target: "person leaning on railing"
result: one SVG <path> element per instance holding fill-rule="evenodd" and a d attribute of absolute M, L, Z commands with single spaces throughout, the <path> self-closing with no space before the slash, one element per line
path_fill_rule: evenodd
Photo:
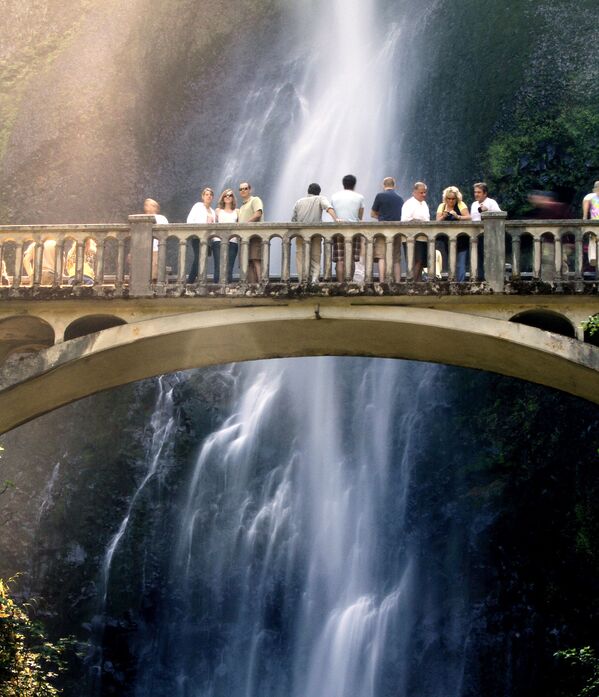
<path fill-rule="evenodd" d="M 583 220 L 587 219 L 594 220 L 599 220 L 599 181 L 595 181 L 592 192 L 586 195 L 583 200 L 582 209 L 582 216 Z M 587 241 L 584 246 L 584 251 L 587 255 L 589 265 L 593 267 L 597 267 L 597 253 L 596 244 L 589 245 Z"/>
<path fill-rule="evenodd" d="M 467 205 L 463 202 L 460 190 L 454 186 L 448 186 L 443 192 L 443 199 L 437 208 L 436 221 L 457 222 L 461 220 L 470 220 L 471 217 Z M 465 262 L 461 268 L 458 266 L 456 278 L 458 282 L 464 282 L 466 273 Z M 468 244 L 467 240 L 458 239 L 458 255 L 464 251 L 467 253 L 467 245 L 465 250 L 460 245 L 464 243 Z M 466 257 L 462 257 L 464 261 Z"/>
<path fill-rule="evenodd" d="M 54 283 L 55 275 L 56 240 L 46 240 L 43 245 L 42 264 L 41 285 L 51 285 Z M 33 283 L 34 272 L 35 256 L 36 243 L 32 241 L 24 253 L 22 262 L 25 272 Z"/>
<path fill-rule="evenodd" d="M 94 267 L 97 248 L 96 243 L 93 239 L 89 238 L 85 241 L 84 250 L 83 279 L 82 281 L 83 285 L 93 285 L 95 277 Z M 66 256 L 65 267 L 65 272 L 68 278 L 70 284 L 74 284 L 76 279 L 77 251 L 77 242 L 73 241 L 71 246 Z"/>

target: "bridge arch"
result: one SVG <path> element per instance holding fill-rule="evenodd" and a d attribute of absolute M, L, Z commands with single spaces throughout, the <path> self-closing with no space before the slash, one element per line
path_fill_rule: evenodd
<path fill-rule="evenodd" d="M 553 311 L 540 309 L 534 309 L 521 312 L 513 316 L 510 321 L 515 323 L 519 323 L 530 327 L 534 327 L 560 335 L 573 338 L 576 336 L 575 328 L 568 318 L 561 314 Z"/>
<path fill-rule="evenodd" d="M 11 355 L 38 352 L 55 344 L 55 332 L 53 328 L 47 321 L 32 315 L 17 315 L 0 320 L 0 364 L 5 362 Z"/>
<path fill-rule="evenodd" d="M 268 358 L 326 355 L 353 355 L 420 360 L 486 370 L 543 384 L 599 403 L 599 349 L 582 342 L 509 321 L 463 315 L 453 312 L 405 307 L 328 306 L 321 311 L 318 306 L 299 305 L 295 306 L 239 308 L 162 317 L 119 326 L 53 346 L 22 361 L 13 369 L 0 371 L 0 433 L 60 406 L 103 390 L 163 373 L 225 363 Z"/>
<path fill-rule="evenodd" d="M 64 332 L 64 340 L 67 341 L 91 334 L 114 327 L 126 324 L 126 321 L 119 317 L 113 315 L 101 314 L 91 314 L 79 318 L 70 323 L 66 328 Z"/>

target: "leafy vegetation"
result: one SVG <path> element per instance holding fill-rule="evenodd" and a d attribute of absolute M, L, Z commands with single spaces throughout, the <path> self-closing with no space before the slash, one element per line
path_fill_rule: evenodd
<path fill-rule="evenodd" d="M 555 657 L 565 662 L 569 666 L 570 670 L 580 682 L 580 687 L 573 697 L 597 697 L 599 694 L 599 659 L 593 649 L 589 646 L 578 649 L 570 649 L 556 652 Z"/>
<path fill-rule="evenodd" d="M 512 217 L 516 218 L 526 216 L 531 210 L 527 195 L 533 190 L 545 190 L 555 192 L 561 200 L 570 203 L 573 216 L 579 217 L 582 197 L 589 191 L 593 181 L 599 178 L 599 102 L 580 105 L 562 104 L 547 115 L 534 111 L 524 111 L 516 119 L 514 128 L 509 132 L 498 135 L 488 148 L 486 168 L 491 189 Z"/>

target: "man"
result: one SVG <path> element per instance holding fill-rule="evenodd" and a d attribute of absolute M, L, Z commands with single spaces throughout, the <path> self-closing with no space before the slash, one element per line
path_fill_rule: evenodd
<path fill-rule="evenodd" d="M 295 203 L 291 221 L 309 224 L 316 224 L 322 222 L 322 214 L 325 210 L 334 221 L 338 221 L 335 211 L 326 197 L 321 195 L 321 188 L 319 184 L 313 183 L 308 186 L 307 196 L 299 199 Z M 321 256 L 321 245 L 319 237 L 312 237 L 310 244 L 310 283 L 318 283 L 320 270 Z M 304 240 L 300 237 L 296 237 L 296 262 L 299 276 L 300 266 L 302 262 L 304 246 Z"/>
<path fill-rule="evenodd" d="M 354 191 L 357 180 L 354 175 L 349 174 L 344 176 L 342 180 L 343 190 L 336 193 L 331 197 L 331 203 L 339 221 L 358 222 L 362 220 L 364 211 L 364 197 Z M 333 239 L 333 261 L 336 265 L 336 278 L 338 282 L 343 282 L 345 274 L 344 239 L 338 236 Z M 353 258 L 356 262 L 363 256 L 364 250 L 363 240 L 361 236 L 356 236 L 353 241 Z"/>
<path fill-rule="evenodd" d="M 488 187 L 486 183 L 482 182 L 478 182 L 473 185 L 473 189 L 474 201 L 471 206 L 471 220 L 479 223 L 482 219 L 481 213 L 485 212 L 500 212 L 501 210 L 498 204 L 495 200 L 488 197 Z M 457 258 L 457 281 L 462 283 L 465 279 L 467 265 L 469 265 L 469 249 L 458 249 Z M 479 238 L 478 251 L 478 264 L 479 274 L 482 278 L 484 274 L 483 262 L 484 260 L 484 240 L 481 234 Z"/>
<path fill-rule="evenodd" d="M 168 220 L 164 215 L 160 214 L 160 205 L 156 200 L 149 198 L 145 198 L 143 205 L 143 213 L 147 215 L 153 215 L 155 218 L 156 224 L 168 224 Z M 152 279 L 157 279 L 158 257 L 159 243 L 157 238 L 153 238 L 152 251 Z"/>
<path fill-rule="evenodd" d="M 242 182 L 239 186 L 239 190 L 242 204 L 239 210 L 239 223 L 248 223 L 261 222 L 263 218 L 263 204 L 260 198 L 251 194 L 251 185 L 247 182 Z M 250 240 L 249 249 L 249 264 L 247 276 L 248 283 L 259 283 L 261 276 L 261 262 L 262 258 L 261 249 L 261 240 L 255 237 Z"/>
<path fill-rule="evenodd" d="M 412 197 L 405 202 L 402 208 L 401 217 L 401 222 L 420 221 L 430 221 L 430 214 L 428 206 L 425 200 L 428 192 L 427 184 L 421 182 L 416 182 L 413 188 Z M 427 243 L 423 242 L 417 241 L 415 245 L 415 256 L 413 270 L 413 281 L 421 281 L 422 271 L 427 259 Z M 396 280 L 398 279 L 399 269 L 395 269 Z"/>
<path fill-rule="evenodd" d="M 42 263 L 41 285 L 53 285 L 55 277 L 56 245 L 56 240 L 47 240 L 43 244 Z M 31 284 L 33 284 L 35 257 L 35 249 L 36 243 L 32 242 L 24 252 L 22 261 L 24 269 L 30 280 Z"/>
<path fill-rule="evenodd" d="M 383 191 L 377 194 L 372 205 L 371 216 L 381 222 L 387 222 L 400 221 L 402 208 L 404 203 L 403 199 L 395 190 L 396 183 L 392 177 L 386 177 L 383 181 Z M 375 239 L 374 248 L 374 261 L 378 263 L 379 275 L 379 281 L 383 282 L 385 278 L 386 265 L 385 260 L 385 240 L 380 237 Z M 399 267 L 399 254 L 397 254 L 397 260 L 393 262 Z"/>

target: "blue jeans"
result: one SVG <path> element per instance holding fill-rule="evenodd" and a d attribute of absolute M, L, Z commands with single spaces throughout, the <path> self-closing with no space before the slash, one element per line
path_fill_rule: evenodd
<path fill-rule="evenodd" d="M 193 254 L 193 258 L 187 280 L 187 283 L 194 283 L 197 279 L 199 263 L 199 240 L 192 238 L 191 243 Z M 216 240 L 211 240 L 209 244 L 212 253 L 214 264 L 214 283 L 219 283 L 220 279 L 220 248 L 221 242 Z M 238 243 L 229 242 L 228 274 L 227 282 L 231 282 L 233 268 L 238 252 Z"/>
<path fill-rule="evenodd" d="M 216 240 L 211 240 L 210 243 L 214 264 L 214 283 L 220 283 L 220 252 L 221 242 Z M 226 282 L 229 283 L 232 279 L 233 268 L 238 252 L 238 243 L 230 242 L 229 245 L 229 252 L 227 274 L 227 278 Z"/>

